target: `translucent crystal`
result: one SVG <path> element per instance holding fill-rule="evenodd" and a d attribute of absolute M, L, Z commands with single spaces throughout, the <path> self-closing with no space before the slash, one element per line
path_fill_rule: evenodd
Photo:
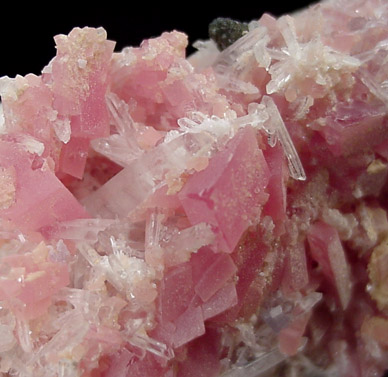
<path fill-rule="evenodd" d="M 53 124 L 54 130 L 59 140 L 66 144 L 67 143 L 69 142 L 71 135 L 71 124 L 69 119 L 56 119 L 54 123 Z"/>
<path fill-rule="evenodd" d="M 118 133 L 111 135 L 107 138 L 104 138 L 93 140 L 92 145 L 96 151 L 106 156 L 117 163 L 123 166 L 127 166 L 131 162 L 143 153 L 136 140 L 136 134 L 139 130 L 139 126 L 136 125 L 129 113 L 127 104 L 111 92 L 106 98 L 109 111 L 112 118 L 117 129 Z"/>
<path fill-rule="evenodd" d="M 264 375 L 268 372 L 273 368 L 285 360 L 286 356 L 281 353 L 276 349 L 273 350 L 258 357 L 253 361 L 242 367 L 234 368 L 227 372 L 226 372 L 221 376 L 225 377 L 256 377 Z"/>
<path fill-rule="evenodd" d="M 135 346 L 143 349 L 156 355 L 166 359 L 167 360 L 171 360 L 174 356 L 174 350 L 164 344 L 146 336 L 141 334 L 135 334 L 135 336 L 131 337 L 130 343 Z"/>
<path fill-rule="evenodd" d="M 178 176 L 184 172 L 189 161 L 196 157 L 207 156 L 212 145 L 210 136 L 202 134 L 184 134 L 168 143 L 163 143 L 133 162 L 114 177 L 102 187 L 85 200 L 85 205 L 90 213 L 110 218 L 117 216 L 126 217 L 154 192 L 165 184 L 165 177 L 168 172 L 174 176 Z M 132 179 L 136 176 L 136 180 Z"/>
<path fill-rule="evenodd" d="M 306 180 L 306 175 L 299 157 L 291 138 L 278 110 L 273 100 L 268 96 L 263 96 L 262 103 L 267 107 L 267 111 L 269 115 L 269 119 L 266 126 L 269 130 L 269 133 L 276 133 L 284 149 L 286 157 L 287 157 L 290 174 L 292 177 L 298 180 Z"/>
<path fill-rule="evenodd" d="M 32 363 L 38 362 L 44 364 L 50 363 L 50 358 L 55 357 L 62 357 L 73 350 L 73 348 L 80 344 L 89 330 L 89 324 L 78 311 L 74 311 L 67 316 L 64 320 L 61 329 L 44 345 L 36 350 Z"/>

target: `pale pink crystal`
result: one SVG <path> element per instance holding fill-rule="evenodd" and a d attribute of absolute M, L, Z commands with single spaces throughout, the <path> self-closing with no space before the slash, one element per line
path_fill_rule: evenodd
<path fill-rule="evenodd" d="M 317 222 L 309 229 L 308 240 L 311 250 L 312 257 L 320 266 L 323 273 L 336 288 L 342 308 L 345 310 L 348 306 L 351 294 L 351 284 L 350 273 L 348 263 L 336 229 L 333 228 L 322 222 Z"/>
<path fill-rule="evenodd" d="M 2 218 L 11 221 L 21 229 L 26 230 L 41 230 L 45 227 L 53 224 L 58 221 L 64 221 L 76 218 L 80 218 L 89 216 L 84 209 L 55 175 L 51 170 L 46 160 L 35 153 L 29 151 L 28 139 L 18 134 L 7 137 L 3 137 L 0 141 L 1 146 L 0 151 L 0 162 L 3 169 L 12 169 L 14 177 L 14 203 L 0 210 Z"/>
<path fill-rule="evenodd" d="M 213 225 L 217 233 L 221 250 L 232 252 L 241 236 L 248 226 L 250 221 L 260 221 L 261 206 L 268 200 L 265 191 L 268 181 L 268 168 L 262 153 L 257 147 L 253 130 L 248 127 L 240 131 L 226 146 L 224 150 L 215 156 L 210 162 L 208 167 L 191 178 L 179 194 L 180 199 L 189 219 L 192 224 L 203 222 Z"/>

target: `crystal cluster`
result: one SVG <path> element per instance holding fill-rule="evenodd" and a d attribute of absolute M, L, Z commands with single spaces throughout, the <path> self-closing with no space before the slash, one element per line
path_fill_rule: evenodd
<path fill-rule="evenodd" d="M 221 52 L 212 40 L 196 42 L 197 52 L 186 59 L 187 35 L 173 30 L 117 53 L 103 28 L 74 28 L 69 35 L 55 36 L 57 54 L 39 75 L 0 79 L 2 104 L 0 154 L 0 377 L 207 377 L 308 376 L 380 377 L 388 367 L 388 5 L 386 0 L 327 0 L 299 13 L 277 19 L 267 14 L 249 24 L 243 36 Z"/>

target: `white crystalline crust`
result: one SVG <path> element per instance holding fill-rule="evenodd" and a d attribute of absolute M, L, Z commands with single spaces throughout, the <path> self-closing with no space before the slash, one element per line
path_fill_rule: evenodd
<path fill-rule="evenodd" d="M 274 101 L 268 96 L 263 96 L 261 107 L 254 103 L 250 104 L 247 115 L 238 118 L 232 113 L 229 118 L 223 119 L 216 117 L 208 118 L 202 114 L 193 114 L 194 119 L 200 117 L 197 122 L 187 118 L 182 118 L 178 120 L 181 132 L 202 133 L 207 133 L 213 135 L 215 144 L 222 145 L 228 140 L 234 136 L 239 129 L 247 126 L 251 126 L 259 130 L 263 130 L 268 134 L 269 143 L 272 147 L 276 145 L 277 140 L 279 140 L 284 149 L 289 165 L 290 174 L 294 179 L 301 180 L 305 180 L 306 176 L 301 162 L 285 125 Z M 165 141 L 169 142 L 174 138 L 181 134 L 179 131 L 170 131 L 166 136 Z"/>

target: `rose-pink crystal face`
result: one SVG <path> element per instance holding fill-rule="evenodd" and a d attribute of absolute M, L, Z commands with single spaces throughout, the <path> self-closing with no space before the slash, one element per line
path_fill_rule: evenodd
<path fill-rule="evenodd" d="M 243 233 L 252 222 L 259 221 L 262 207 L 267 200 L 267 195 L 265 191 L 268 181 L 269 172 L 267 164 L 262 153 L 258 148 L 253 129 L 247 127 L 234 137 L 210 162 L 208 167 L 190 178 L 179 195 L 184 209 L 191 223 L 195 224 L 205 222 L 213 226 L 217 234 L 220 248 L 228 252 L 232 252 L 237 244 Z"/>
<path fill-rule="evenodd" d="M 1 140 L 0 157 L 0 162 L 3 169 L 12 168 L 14 172 L 14 180 L 13 184 L 15 192 L 14 202 L 6 208 L 0 210 L 2 219 L 11 221 L 21 229 L 28 230 L 39 230 L 53 224 L 58 221 L 64 221 L 79 218 L 84 218 L 88 216 L 86 212 L 83 208 L 64 185 L 60 181 L 50 169 L 39 161 L 39 156 L 34 156 L 23 149 L 11 140 Z M 33 166 L 36 162 L 38 167 Z"/>

